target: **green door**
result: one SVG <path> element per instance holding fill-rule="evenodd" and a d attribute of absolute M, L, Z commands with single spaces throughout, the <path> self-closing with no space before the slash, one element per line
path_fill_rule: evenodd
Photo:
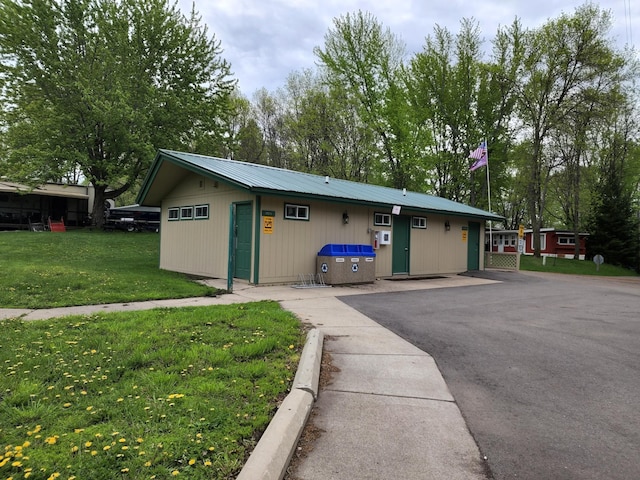
<path fill-rule="evenodd" d="M 392 274 L 409 274 L 409 225 L 410 227 L 409 217 L 401 216 L 395 216 L 393 220 L 392 241 Z"/>
<path fill-rule="evenodd" d="M 479 269 L 480 243 L 480 224 L 476 222 L 469 222 L 468 229 L 468 265 L 467 269 L 470 271 Z"/>
<path fill-rule="evenodd" d="M 251 266 L 252 237 L 252 205 L 245 203 L 235 205 L 234 245 L 234 277 L 246 280 L 250 280 Z"/>

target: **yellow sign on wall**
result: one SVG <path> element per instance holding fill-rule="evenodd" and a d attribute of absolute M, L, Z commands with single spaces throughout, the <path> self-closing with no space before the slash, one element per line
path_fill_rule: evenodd
<path fill-rule="evenodd" d="M 274 217 L 272 216 L 263 216 L 263 234 L 272 234 L 273 232 L 274 221 Z"/>
<path fill-rule="evenodd" d="M 519 225 L 518 238 L 521 239 L 524 237 L 524 225 Z"/>
<path fill-rule="evenodd" d="M 467 230 L 462 230 L 462 241 L 465 242 L 467 241 Z"/>

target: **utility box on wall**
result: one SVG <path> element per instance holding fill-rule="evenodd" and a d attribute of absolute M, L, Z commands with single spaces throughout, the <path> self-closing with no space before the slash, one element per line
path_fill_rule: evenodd
<path fill-rule="evenodd" d="M 373 283 L 375 280 L 375 259 L 376 255 L 371 245 L 349 244 L 327 244 L 317 253 L 317 273 L 322 275 L 325 283 L 331 285 L 363 283 Z"/>

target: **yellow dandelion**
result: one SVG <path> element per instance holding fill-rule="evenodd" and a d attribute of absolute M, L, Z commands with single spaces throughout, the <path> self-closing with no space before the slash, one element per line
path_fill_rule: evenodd
<path fill-rule="evenodd" d="M 129 468 L 122 468 L 121 471 L 123 473 L 127 473 L 129 472 Z"/>
<path fill-rule="evenodd" d="M 86 441 L 88 442 L 85 442 L 84 446 L 87 448 L 89 448 L 92 444 L 92 442 L 90 441 Z"/>
<path fill-rule="evenodd" d="M 175 470 L 171 472 L 171 475 L 173 476 L 177 476 L 181 473 L 177 470 Z"/>
<path fill-rule="evenodd" d="M 126 443 L 126 439 L 125 438 L 121 438 L 117 441 L 120 443 Z"/>
<path fill-rule="evenodd" d="M 196 462 L 196 460 L 192 458 L 192 459 L 189 460 L 188 464 L 190 465 L 194 465 Z"/>
<path fill-rule="evenodd" d="M 63 407 L 67 408 L 71 406 L 72 404 L 68 402 L 66 403 L 65 404 L 64 402 Z"/>
<path fill-rule="evenodd" d="M 204 466 L 207 467 L 208 467 L 212 466 L 212 462 L 210 460 L 206 460 L 205 462 L 204 460 Z"/>
<path fill-rule="evenodd" d="M 98 452 L 95 450 L 93 450 L 90 452 L 91 456 L 96 456 Z"/>
<path fill-rule="evenodd" d="M 103 447 L 104 452 L 105 451 L 108 451 L 111 447 L 110 445 L 107 445 Z"/>
<path fill-rule="evenodd" d="M 75 453 L 79 451 L 79 447 L 77 446 L 73 446 L 71 449 L 72 453 Z"/>
<path fill-rule="evenodd" d="M 22 446 L 24 448 L 26 448 L 30 446 L 32 444 L 28 441 L 25 441 Z"/>
<path fill-rule="evenodd" d="M 145 468 L 146 467 L 150 467 L 151 465 L 151 461 L 148 461 L 144 463 Z"/>
<path fill-rule="evenodd" d="M 137 443 L 143 443 L 144 441 L 144 439 L 140 437 L 139 436 L 136 440 Z"/>

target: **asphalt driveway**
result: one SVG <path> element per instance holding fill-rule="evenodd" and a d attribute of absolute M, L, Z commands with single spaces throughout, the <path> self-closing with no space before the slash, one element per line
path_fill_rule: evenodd
<path fill-rule="evenodd" d="M 434 357 L 496 479 L 623 479 L 640 478 L 640 279 L 609 279 L 522 273 L 481 273 L 503 282 L 479 286 L 340 297 L 346 303 L 398 334 Z"/>

